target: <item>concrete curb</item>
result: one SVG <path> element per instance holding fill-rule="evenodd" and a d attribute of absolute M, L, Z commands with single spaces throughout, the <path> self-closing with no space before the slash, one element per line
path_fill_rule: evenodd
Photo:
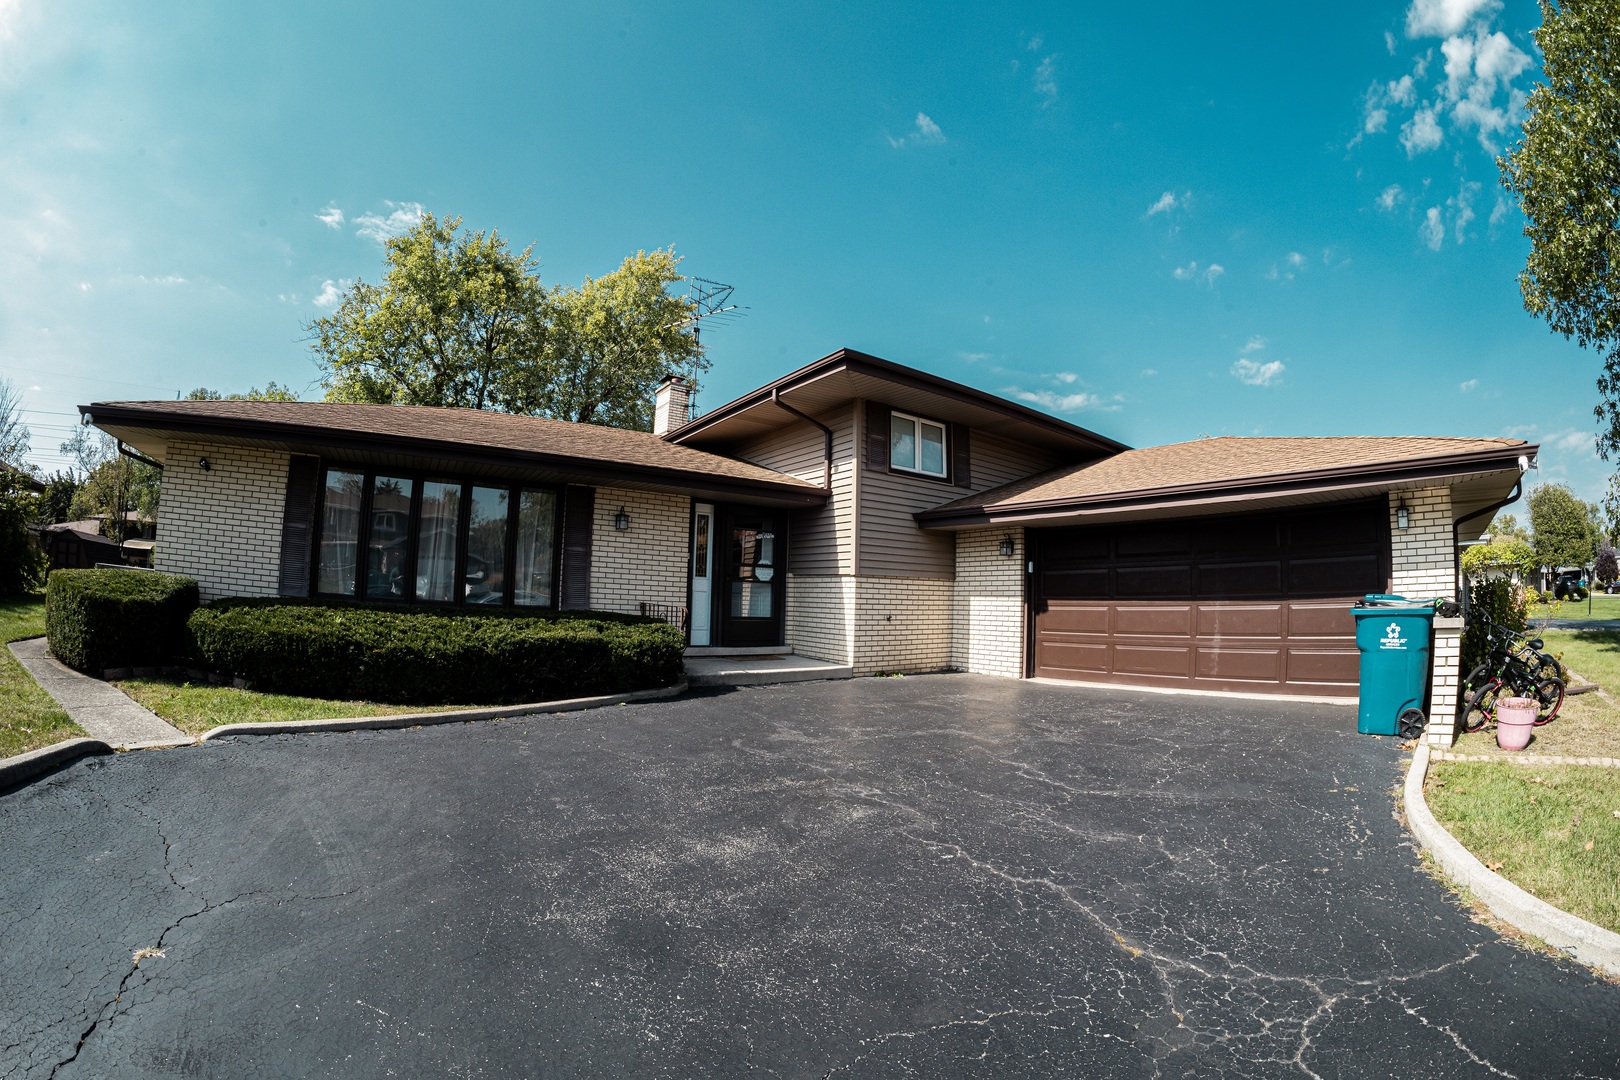
<path fill-rule="evenodd" d="M 1586 964 L 1620 979 L 1620 935 L 1563 911 L 1535 897 L 1499 875 L 1491 872 L 1434 819 L 1422 792 L 1429 762 L 1429 747 L 1420 745 L 1416 750 L 1404 786 L 1404 808 L 1411 832 L 1442 868 L 1458 884 L 1469 889 L 1498 918 L 1520 930 L 1536 936 Z"/>
<path fill-rule="evenodd" d="M 52 745 L 0 760 L 0 792 L 8 792 L 43 774 L 50 772 L 84 756 L 116 753 L 112 746 L 102 740 L 91 738 L 73 738 Z"/>
<path fill-rule="evenodd" d="M 685 693 L 688 688 L 687 681 L 683 681 L 669 687 L 619 694 L 500 707 L 479 708 L 440 712 L 388 715 L 384 716 L 225 725 L 211 729 L 196 739 L 198 743 L 235 735 L 263 735 L 381 730 L 577 711 L 600 707 L 673 698 Z"/>

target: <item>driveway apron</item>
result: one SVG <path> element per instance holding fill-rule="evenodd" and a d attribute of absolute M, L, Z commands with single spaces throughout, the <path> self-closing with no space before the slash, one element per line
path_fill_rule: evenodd
<path fill-rule="evenodd" d="M 1404 758 L 1389 741 L 1356 735 L 1350 708 L 1094 690 L 957 675 L 760 687 L 575 714 L 409 731 L 222 739 L 197 748 L 87 760 L 0 800 L 0 1075 L 24 1077 L 721 1076 L 1612 1076 L 1620 1074 L 1620 990 L 1571 963 L 1518 949 L 1476 923 L 1428 876 L 1392 812 Z"/>

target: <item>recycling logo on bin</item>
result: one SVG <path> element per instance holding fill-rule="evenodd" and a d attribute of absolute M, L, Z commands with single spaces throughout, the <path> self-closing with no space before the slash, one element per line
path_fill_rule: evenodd
<path fill-rule="evenodd" d="M 1402 636 L 1399 624 L 1392 621 L 1387 627 L 1383 637 L 1380 642 L 1381 648 L 1385 650 L 1405 650 L 1407 646 L 1407 639 Z"/>

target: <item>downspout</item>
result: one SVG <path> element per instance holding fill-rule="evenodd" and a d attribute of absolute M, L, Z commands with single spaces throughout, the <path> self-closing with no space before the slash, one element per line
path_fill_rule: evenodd
<path fill-rule="evenodd" d="M 165 466 L 161 463 L 146 456 L 138 451 L 130 449 L 120 440 L 116 440 L 117 450 L 119 454 L 162 471 Z"/>
<path fill-rule="evenodd" d="M 1459 525 L 1487 514 L 1494 514 L 1504 507 L 1513 503 L 1519 499 L 1522 493 L 1523 477 L 1522 470 L 1514 488 L 1508 496 L 1499 502 L 1482 508 L 1453 521 L 1452 532 L 1453 543 L 1452 548 L 1454 563 L 1454 578 L 1458 583 L 1456 600 L 1466 610 L 1466 593 L 1461 588 L 1460 556 L 1458 552 Z"/>
<path fill-rule="evenodd" d="M 824 474 L 823 489 L 831 492 L 831 464 L 833 453 L 833 433 L 830 427 L 818 421 L 781 400 L 780 395 L 780 388 L 774 388 L 771 397 L 772 403 L 788 413 L 801 419 L 820 429 L 824 435 Z"/>

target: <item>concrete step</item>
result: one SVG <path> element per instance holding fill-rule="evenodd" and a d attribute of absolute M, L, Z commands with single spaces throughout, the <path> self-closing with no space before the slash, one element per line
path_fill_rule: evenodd
<path fill-rule="evenodd" d="M 791 656 L 722 657 L 688 657 L 684 662 L 690 686 L 745 686 L 852 678 L 852 667 L 804 657 Z"/>
<path fill-rule="evenodd" d="M 774 646 L 740 647 L 708 646 L 688 646 L 684 651 L 685 657 L 753 657 L 792 656 L 792 647 L 780 645 Z"/>

